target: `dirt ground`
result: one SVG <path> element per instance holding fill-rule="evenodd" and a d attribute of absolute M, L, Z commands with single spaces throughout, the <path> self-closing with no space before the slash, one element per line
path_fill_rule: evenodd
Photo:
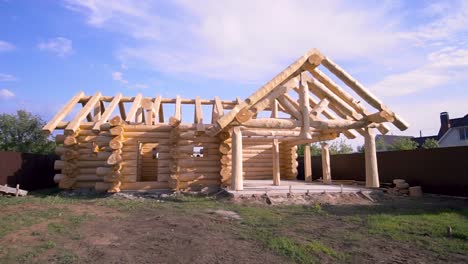
<path fill-rule="evenodd" d="M 22 198 L 0 197 L 0 263 L 226 263 L 338 263 L 468 263 L 468 229 L 467 200 L 433 198 L 413 199 L 405 198 L 373 197 L 379 201 L 346 197 L 324 197 L 316 196 L 299 205 L 268 205 L 259 198 L 232 201 L 221 199 L 171 196 L 159 199 L 137 197 L 129 199 L 121 196 L 66 196 L 59 194 L 39 195 Z M 429 231 L 425 234 L 416 233 L 403 236 L 389 228 L 386 235 L 386 226 L 372 227 L 374 218 L 391 213 L 391 217 L 407 216 L 410 226 L 413 216 L 426 219 L 446 212 L 462 218 L 452 223 L 454 237 L 449 240 L 436 232 Z M 446 223 L 435 219 L 435 226 Z"/>

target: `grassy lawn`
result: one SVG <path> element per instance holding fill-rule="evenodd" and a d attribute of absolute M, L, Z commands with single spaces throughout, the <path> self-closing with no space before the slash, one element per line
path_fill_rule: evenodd
<path fill-rule="evenodd" d="M 163 201 L 148 199 L 133 200 L 96 195 L 90 196 L 66 197 L 52 191 L 33 194 L 23 198 L 0 197 L 0 263 L 58 263 L 111 262 L 131 260 L 138 262 L 153 261 L 165 263 L 184 262 L 204 263 L 213 262 L 257 262 L 265 259 L 274 263 L 294 262 L 299 263 L 345 263 L 386 261 L 459 262 L 468 262 L 468 208 L 464 200 L 452 201 L 434 199 L 386 201 L 367 206 L 340 205 L 274 206 L 233 203 L 227 200 L 217 200 L 212 198 L 179 196 Z M 213 214 L 215 210 L 234 211 L 240 216 L 242 220 L 235 220 Z M 187 250 L 177 250 L 185 243 L 190 245 Z M 118 256 L 122 250 L 126 252 L 124 256 Z M 446 233 L 449 227 L 452 234 Z"/>

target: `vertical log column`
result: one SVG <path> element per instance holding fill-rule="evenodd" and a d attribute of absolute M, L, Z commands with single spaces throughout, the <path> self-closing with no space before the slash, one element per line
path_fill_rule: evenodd
<path fill-rule="evenodd" d="M 330 163 L 330 159 L 328 143 L 323 142 L 325 143 L 321 143 L 322 149 L 322 163 L 323 179 L 323 183 L 326 184 L 331 184 L 331 176 Z"/>
<path fill-rule="evenodd" d="M 304 144 L 304 152 L 303 156 L 304 160 L 304 170 L 305 182 L 312 182 L 312 164 L 311 155 L 310 144 L 306 144 L 305 146 Z"/>
<path fill-rule="evenodd" d="M 378 168 L 377 161 L 376 148 L 375 139 L 375 135 L 372 128 L 365 128 L 365 154 L 366 176 L 366 187 L 373 187 L 377 188 L 380 186 L 379 181 Z"/>
<path fill-rule="evenodd" d="M 104 176 L 104 181 L 112 183 L 110 187 L 107 192 L 120 192 L 120 187 L 122 183 L 123 178 L 121 174 L 123 158 L 121 157 L 124 138 L 124 122 L 120 116 L 116 116 L 109 121 L 111 128 L 110 130 L 111 136 L 114 136 L 110 142 L 109 141 L 109 146 L 113 153 L 107 158 L 107 164 L 111 166 L 112 170 L 108 174 Z"/>
<path fill-rule="evenodd" d="M 273 154 L 273 185 L 278 186 L 280 185 L 280 159 L 279 146 L 278 139 L 274 139 L 273 142 L 273 146 L 272 150 Z"/>
<path fill-rule="evenodd" d="M 232 138 L 232 166 L 231 187 L 230 185 L 231 190 L 243 190 L 243 166 L 242 139 L 242 135 L 240 127 L 233 127 Z"/>

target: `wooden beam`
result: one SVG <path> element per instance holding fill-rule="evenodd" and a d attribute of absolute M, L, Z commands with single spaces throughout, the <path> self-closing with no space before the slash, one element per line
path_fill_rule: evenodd
<path fill-rule="evenodd" d="M 243 123 L 242 125 L 246 127 L 253 128 L 268 128 L 287 129 L 291 129 L 296 128 L 302 126 L 302 122 L 298 120 L 287 119 L 275 118 L 263 118 L 261 119 L 251 119 Z"/>
<path fill-rule="evenodd" d="M 80 126 L 81 121 L 89 114 L 91 110 L 98 101 L 99 101 L 101 94 L 100 92 L 96 92 L 86 104 L 78 113 L 74 118 L 67 126 L 65 130 L 68 133 L 74 133 Z"/>
<path fill-rule="evenodd" d="M 93 110 L 93 115 L 92 120 L 93 122 L 97 122 L 101 117 L 101 101 L 98 101 L 94 107 Z"/>
<path fill-rule="evenodd" d="M 119 109 L 120 115 L 123 120 L 126 120 L 126 112 L 124 102 L 120 101 L 118 105 L 119 105 Z"/>
<path fill-rule="evenodd" d="M 310 119 L 309 115 L 310 115 L 309 93 L 308 89 L 305 84 L 304 86 L 301 82 L 299 89 L 300 93 L 299 94 L 299 102 L 302 118 L 303 125 L 301 128 L 301 137 L 306 139 L 310 139 L 311 137 L 309 133 L 310 127 Z"/>
<path fill-rule="evenodd" d="M 215 96 L 214 99 L 212 115 L 212 124 L 213 124 L 220 118 L 224 115 L 224 109 L 222 104 L 218 96 Z"/>
<path fill-rule="evenodd" d="M 197 124 L 197 129 L 195 129 L 199 132 L 201 132 L 205 131 L 203 124 L 203 114 L 202 109 L 201 100 L 199 96 L 196 96 L 195 103 L 195 108 L 194 119 L 196 126 Z"/>
<path fill-rule="evenodd" d="M 301 120 L 302 122 L 302 115 L 300 111 L 299 112 L 299 107 L 298 105 L 289 95 L 285 94 L 284 95 L 278 98 L 278 101 L 283 108 L 285 108 L 286 112 L 290 114 L 290 115 L 298 120 Z"/>
<path fill-rule="evenodd" d="M 324 142 L 322 144 L 321 142 L 322 150 L 322 171 L 323 173 L 322 178 L 323 176 L 322 180 L 324 184 L 331 184 L 332 182 L 331 178 L 330 161 L 330 155 L 329 150 L 328 143 Z"/>
<path fill-rule="evenodd" d="M 63 107 L 43 128 L 42 130 L 46 133 L 50 134 L 51 133 L 55 130 L 57 126 L 63 119 L 75 106 L 81 99 L 84 95 L 84 91 L 80 91 L 66 104 Z"/>
<path fill-rule="evenodd" d="M 311 113 L 313 115 L 317 117 L 319 117 L 326 108 L 327 107 L 329 103 L 328 99 L 324 98 L 317 104 L 312 108 Z M 309 103 L 310 105 L 310 101 L 309 99 Z"/>
<path fill-rule="evenodd" d="M 379 180 L 376 149 L 375 139 L 375 135 L 372 128 L 367 128 L 366 133 L 364 138 L 365 140 L 364 148 L 365 156 L 366 178 L 366 187 L 378 188 L 380 185 Z"/>
<path fill-rule="evenodd" d="M 134 98 L 133 103 L 126 117 L 125 121 L 129 123 L 133 122 L 137 112 L 141 105 L 140 105 L 142 98 L 142 94 L 140 93 Z"/>
<path fill-rule="evenodd" d="M 160 123 L 164 123 L 164 116 L 163 103 L 161 103 L 159 110 L 158 116 L 159 120 Z"/>
<path fill-rule="evenodd" d="M 174 116 L 171 116 L 169 120 L 169 124 L 174 127 L 178 126 L 181 122 L 181 97 L 179 96 L 177 96 L 176 99 Z"/>
<path fill-rule="evenodd" d="M 274 118 L 278 118 L 278 102 L 276 99 L 271 102 L 271 116 L 269 117 Z"/>
<path fill-rule="evenodd" d="M 273 165 L 273 185 L 278 186 L 280 185 L 280 161 L 279 144 L 278 139 L 274 139 L 273 142 L 272 147 L 273 159 L 272 157 L 273 162 L 272 167 Z"/>
<path fill-rule="evenodd" d="M 243 164 L 242 137 L 242 133 L 240 127 L 234 127 L 232 133 L 232 169 L 231 184 L 230 189 L 236 191 L 243 190 Z"/>
<path fill-rule="evenodd" d="M 343 89 L 324 73 L 317 68 L 309 72 L 316 78 L 316 79 L 326 86 L 329 90 L 335 94 L 345 102 L 349 104 L 356 112 L 365 116 L 372 114 L 366 110 L 364 106 L 350 94 Z M 383 134 L 388 133 L 389 129 L 385 124 L 380 124 L 378 130 Z"/>
<path fill-rule="evenodd" d="M 161 101 L 162 98 L 161 95 L 158 95 L 155 99 L 153 106 L 154 108 L 154 113 L 155 115 L 159 115 L 160 113 L 160 108 L 162 108 Z M 156 123 L 156 120 L 154 120 L 154 123 Z M 159 118 L 160 120 L 160 117 Z"/>
<path fill-rule="evenodd" d="M 321 53 L 318 50 L 312 49 L 303 56 L 301 57 L 263 86 L 241 103 L 237 105 L 227 114 L 218 120 L 216 125 L 210 132 L 211 135 L 215 135 L 232 122 L 237 114 L 244 108 L 247 108 L 255 104 L 273 90 L 274 88 L 282 85 L 301 72 L 304 65 L 309 59 L 312 55 Z"/>
<path fill-rule="evenodd" d="M 304 152 L 303 156 L 304 162 L 304 172 L 305 182 L 312 182 L 312 161 L 310 144 L 305 144 L 304 147 Z"/>
<path fill-rule="evenodd" d="M 90 114 L 89 112 L 86 116 L 86 120 L 89 122 L 93 122 L 93 118 L 90 110 Z M 81 102 L 83 108 L 85 106 L 86 104 L 85 102 Z"/>
<path fill-rule="evenodd" d="M 343 69 L 336 64 L 331 60 L 329 58 L 325 57 L 322 63 L 327 69 L 334 74 L 347 85 L 352 89 L 361 97 L 368 103 L 372 106 L 381 111 L 384 110 L 392 114 L 395 119 L 393 123 L 396 127 L 403 131 L 409 127 L 409 124 L 405 121 L 399 116 L 390 110 L 374 95 L 369 91 L 361 84 L 350 75 Z"/>
<path fill-rule="evenodd" d="M 361 114 L 360 116 L 356 111 L 340 98 L 333 93 L 326 87 L 321 83 L 315 79 L 311 77 L 307 79 L 307 83 L 309 86 L 310 91 L 322 99 L 327 98 L 333 104 L 339 107 L 344 113 L 345 114 L 352 117 L 357 120 L 361 118 Z"/>
<path fill-rule="evenodd" d="M 100 120 L 95 123 L 92 129 L 93 131 L 98 132 L 100 131 L 100 126 L 106 122 L 110 117 L 116 107 L 120 102 L 122 95 L 121 93 L 118 93 L 112 100 L 108 107 L 104 112 L 102 115 Z"/>

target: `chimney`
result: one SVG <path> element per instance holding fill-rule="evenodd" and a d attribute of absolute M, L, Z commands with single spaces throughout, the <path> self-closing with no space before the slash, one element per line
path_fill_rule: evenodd
<path fill-rule="evenodd" d="M 444 112 L 440 113 L 440 122 L 441 124 L 440 129 L 438 135 L 439 140 L 449 129 L 450 127 L 449 116 L 448 112 Z"/>

